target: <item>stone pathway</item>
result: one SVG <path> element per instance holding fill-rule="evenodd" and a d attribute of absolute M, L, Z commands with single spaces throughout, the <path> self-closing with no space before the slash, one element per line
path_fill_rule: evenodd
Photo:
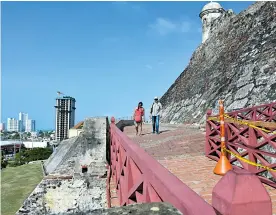
<path fill-rule="evenodd" d="M 135 136 L 135 127 L 125 127 L 124 132 L 126 134 L 135 142 L 147 151 L 151 155 L 155 158 L 165 167 L 187 185 L 196 192 L 209 203 L 211 204 L 212 194 L 212 189 L 221 177 L 212 173 L 216 163 L 216 162 L 204 156 L 205 132 L 198 129 L 192 128 L 187 125 L 162 125 L 161 130 L 161 134 L 157 135 L 151 133 L 151 125 L 144 125 L 143 132 L 144 135 L 140 136 Z M 273 201 L 273 215 L 276 215 L 276 189 L 266 186 L 267 189 Z M 115 190 L 113 190 L 114 195 L 113 198 L 112 206 L 118 205 Z"/>
<path fill-rule="evenodd" d="M 216 162 L 204 156 L 205 132 L 184 125 L 178 126 L 163 125 L 161 129 L 161 134 L 158 135 L 150 133 L 152 126 L 146 125 L 144 129 L 144 132 L 149 134 L 138 137 L 133 135 L 133 127 L 129 127 L 125 128 L 125 133 L 133 139 L 138 144 L 145 149 L 148 153 L 154 157 L 165 167 L 187 185 L 201 196 L 209 203 L 211 203 L 211 193 L 214 186 L 221 177 L 213 174 L 213 169 L 216 163 Z"/>

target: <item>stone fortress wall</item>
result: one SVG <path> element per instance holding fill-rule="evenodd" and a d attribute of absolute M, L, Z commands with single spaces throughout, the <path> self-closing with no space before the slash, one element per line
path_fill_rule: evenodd
<path fill-rule="evenodd" d="M 276 45 L 276 2 L 256 2 L 246 10 L 237 15 L 230 10 L 222 12 L 220 16 L 213 20 L 205 27 L 203 23 L 203 29 L 209 26 L 208 34 L 204 36 L 202 44 L 196 49 L 191 58 L 189 64 L 160 100 L 164 108 L 163 111 L 161 121 L 167 123 L 204 123 L 207 109 L 215 109 L 219 99 L 224 99 L 225 103 L 226 111 L 252 106 L 274 101 L 276 100 L 276 53 L 275 49 Z M 210 2 L 211 6 L 215 2 Z M 215 6 L 218 8 L 218 2 Z"/>
<path fill-rule="evenodd" d="M 107 118 L 89 118 L 84 121 L 83 132 L 77 137 L 62 141 L 57 149 L 43 165 L 46 175 L 31 194 L 25 201 L 17 213 L 17 215 L 27 215 L 74 213 L 77 213 L 83 211 L 89 211 L 106 207 L 106 177 L 107 173 L 106 162 L 107 132 L 109 124 Z M 87 166 L 87 172 L 83 173 L 82 166 Z"/>

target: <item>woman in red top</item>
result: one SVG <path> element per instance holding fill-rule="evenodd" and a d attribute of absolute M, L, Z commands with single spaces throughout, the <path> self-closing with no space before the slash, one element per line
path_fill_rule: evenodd
<path fill-rule="evenodd" d="M 141 136 L 142 132 L 142 125 L 144 118 L 144 111 L 143 104 L 144 103 L 140 102 L 138 103 L 138 107 L 135 108 L 133 117 L 134 121 L 134 123 L 136 130 L 136 135 L 138 135 L 138 128 L 140 125 L 140 131 L 139 135 Z"/>

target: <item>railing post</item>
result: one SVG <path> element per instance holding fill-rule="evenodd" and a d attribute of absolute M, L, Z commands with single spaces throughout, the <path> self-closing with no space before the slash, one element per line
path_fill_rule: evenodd
<path fill-rule="evenodd" d="M 111 123 L 109 131 L 110 129 L 110 144 L 109 142 L 110 150 L 110 159 L 111 171 L 111 175 L 113 175 L 114 174 L 113 169 L 114 171 L 114 166 L 116 161 L 114 161 L 114 151 L 113 153 L 114 147 L 114 141 L 113 143 L 114 139 L 113 141 L 114 136 L 113 134 L 114 130 L 113 132 L 113 127 L 115 124 L 115 118 L 113 117 L 111 117 Z"/>
<path fill-rule="evenodd" d="M 269 122 L 270 121 L 274 120 L 273 119 L 273 104 L 270 104 L 268 107 Z"/>
<path fill-rule="evenodd" d="M 255 133 L 255 129 L 251 127 L 248 127 L 249 131 L 248 133 L 249 135 L 249 143 L 250 147 L 253 146 L 254 148 L 257 147 L 258 143 L 257 142 L 257 134 Z M 255 164 L 257 161 L 257 160 L 253 153 L 248 151 L 248 159 L 254 162 Z M 257 168 L 255 166 L 248 164 L 247 163 L 248 169 L 251 172 L 256 172 Z M 253 108 L 252 120 L 254 121 L 258 120 L 257 119 L 256 113 L 257 115 L 257 109 L 255 108 Z"/>
<path fill-rule="evenodd" d="M 272 202 L 270 197 L 268 193 L 263 185 L 259 179 L 255 174 L 243 169 L 234 169 L 227 172 L 225 176 L 222 177 L 213 189 L 212 196 L 212 205 L 220 214 L 235 215 L 272 215 Z"/>
<path fill-rule="evenodd" d="M 209 143 L 209 136 L 211 132 L 210 126 L 211 127 L 208 122 L 209 120 L 207 119 L 211 116 L 212 112 L 212 109 L 208 109 L 206 112 L 206 135 L 205 150 L 205 155 L 206 157 L 209 153 L 211 149 L 211 147 Z"/>
<path fill-rule="evenodd" d="M 111 117 L 111 123 L 114 124 L 115 124 L 115 118 L 113 117 Z"/>

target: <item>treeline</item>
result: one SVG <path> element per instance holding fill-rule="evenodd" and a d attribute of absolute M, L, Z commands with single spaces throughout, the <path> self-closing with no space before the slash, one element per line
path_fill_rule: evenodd
<path fill-rule="evenodd" d="M 32 161 L 43 160 L 48 159 L 52 153 L 52 148 L 48 147 L 46 148 L 34 148 L 29 150 L 25 149 L 22 150 L 15 155 L 15 159 L 12 161 L 6 162 L 8 161 L 3 160 L 3 155 L 2 158 L 2 166 L 3 164 L 5 165 L 1 167 L 4 168 L 8 165 L 9 166 L 17 166 L 22 165 L 28 163 Z"/>

